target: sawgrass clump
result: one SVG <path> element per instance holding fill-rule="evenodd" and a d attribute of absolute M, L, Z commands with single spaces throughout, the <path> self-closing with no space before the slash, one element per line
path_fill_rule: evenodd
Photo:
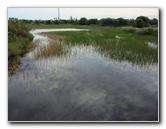
<path fill-rule="evenodd" d="M 40 45 L 34 52 L 34 55 L 35 59 L 44 58 L 52 57 L 54 56 L 59 57 L 65 54 L 67 51 L 63 45 L 63 43 L 61 41 L 57 40 L 49 39 L 47 44 Z M 41 41 L 37 41 L 39 45 L 39 43 Z"/>

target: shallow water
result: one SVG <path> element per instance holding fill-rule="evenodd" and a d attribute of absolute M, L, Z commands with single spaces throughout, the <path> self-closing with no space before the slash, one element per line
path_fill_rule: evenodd
<path fill-rule="evenodd" d="M 147 42 L 148 46 L 149 47 L 153 48 L 157 48 L 159 46 L 157 45 L 156 44 L 151 42 Z"/>
<path fill-rule="evenodd" d="M 158 121 L 158 64 L 153 64 L 144 66 L 134 65 L 126 61 L 119 61 L 106 57 L 100 53 L 97 52 L 94 46 L 75 45 L 68 48 L 70 52 L 66 56 L 41 58 L 36 60 L 34 58 L 33 52 L 31 52 L 21 59 L 20 67 L 16 70 L 15 74 L 8 79 L 8 99 L 9 121 Z M 48 38 L 38 35 L 38 32 L 46 32 L 41 30 L 35 30 L 31 32 L 35 36 L 34 40 L 41 40 L 41 43 L 47 43 Z"/>

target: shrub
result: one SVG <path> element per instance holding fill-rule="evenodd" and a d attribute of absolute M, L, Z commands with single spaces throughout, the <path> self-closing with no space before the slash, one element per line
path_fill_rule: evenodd
<path fill-rule="evenodd" d="M 156 29 L 157 30 L 153 30 L 153 34 L 156 35 L 158 35 L 158 30 Z"/>
<path fill-rule="evenodd" d="M 32 34 L 28 33 L 26 33 L 24 37 L 30 40 L 31 42 L 33 40 L 34 36 Z"/>
<path fill-rule="evenodd" d="M 136 22 L 136 26 L 139 28 L 143 28 L 145 25 L 144 21 L 141 19 L 137 19 Z"/>
<path fill-rule="evenodd" d="M 151 28 L 147 28 L 149 29 L 144 29 L 143 33 L 146 34 L 150 35 L 153 34 L 153 29 Z"/>
<path fill-rule="evenodd" d="M 151 20 L 147 17 L 143 16 L 140 16 L 136 18 L 136 25 L 138 28 L 147 27 L 149 26 L 149 21 Z"/>
<path fill-rule="evenodd" d="M 9 17 L 8 24 L 8 72 L 9 76 L 13 74 L 15 69 L 19 66 L 19 58 L 29 51 L 36 46 L 31 42 L 33 39 L 33 35 L 29 33 L 30 27 L 26 24 L 22 22 L 17 19 L 14 18 L 10 19 Z"/>

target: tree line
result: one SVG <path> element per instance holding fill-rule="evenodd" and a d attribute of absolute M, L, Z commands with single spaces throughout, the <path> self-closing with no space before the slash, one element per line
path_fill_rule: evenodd
<path fill-rule="evenodd" d="M 131 19 L 117 18 L 103 18 L 99 20 L 95 18 L 88 19 L 84 17 L 83 17 L 79 19 L 74 18 L 70 17 L 71 18 L 67 20 L 65 19 L 58 19 L 56 18 L 48 20 L 40 20 L 42 19 L 36 20 L 32 20 L 22 19 L 18 21 L 20 21 L 27 24 L 33 24 L 37 25 L 41 24 L 45 25 L 56 24 L 66 24 L 83 25 L 96 25 L 107 26 L 116 27 L 127 26 L 131 26 L 140 28 L 152 26 L 158 26 L 158 19 L 155 18 L 151 19 L 147 18 L 149 17 L 144 16 L 140 16 L 135 19 Z M 12 22 L 19 20 L 16 18 L 9 18 L 9 21 L 14 21 Z"/>

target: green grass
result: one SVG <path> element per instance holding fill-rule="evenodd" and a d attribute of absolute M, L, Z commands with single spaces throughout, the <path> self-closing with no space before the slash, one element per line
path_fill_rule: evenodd
<path fill-rule="evenodd" d="M 21 22 L 17 20 L 16 21 L 8 20 L 8 72 L 9 76 L 13 74 L 15 70 L 18 66 L 20 62 L 19 59 L 21 57 L 26 53 L 30 51 L 31 49 L 35 47 L 35 44 L 32 43 L 33 37 L 33 35 L 29 33 L 29 30 L 31 30 L 30 26 Z"/>
<path fill-rule="evenodd" d="M 17 69 L 20 63 L 20 57 L 21 57 L 35 47 L 35 44 L 30 40 L 26 38 L 20 38 L 18 39 L 14 40 L 16 41 L 10 42 L 8 44 L 8 74 L 9 76 L 13 74 L 16 69 L 16 67 Z"/>
<path fill-rule="evenodd" d="M 8 57 L 9 59 L 14 57 L 15 56 L 20 56 L 28 52 L 30 48 L 31 48 L 33 44 L 32 43 L 29 39 L 24 38 L 20 38 L 18 39 L 14 40 L 16 41 L 10 42 L 8 44 Z"/>
<path fill-rule="evenodd" d="M 77 45 L 81 44 L 88 45 L 92 45 L 97 48 L 95 49 L 99 52 L 106 57 L 117 60 L 122 61 L 126 60 L 127 61 L 131 62 L 134 64 L 141 64 L 141 65 L 154 63 L 158 63 L 158 49 L 148 47 L 148 45 L 144 43 L 147 42 L 151 42 L 157 44 L 158 44 L 158 36 L 156 35 L 150 35 L 142 34 L 124 30 L 124 28 L 116 27 L 108 27 L 92 26 L 86 27 L 88 26 L 81 26 L 81 27 L 86 29 L 90 29 L 90 31 L 78 31 L 50 32 L 46 33 L 52 35 L 65 36 L 64 40 L 65 44 L 72 45 Z"/>

